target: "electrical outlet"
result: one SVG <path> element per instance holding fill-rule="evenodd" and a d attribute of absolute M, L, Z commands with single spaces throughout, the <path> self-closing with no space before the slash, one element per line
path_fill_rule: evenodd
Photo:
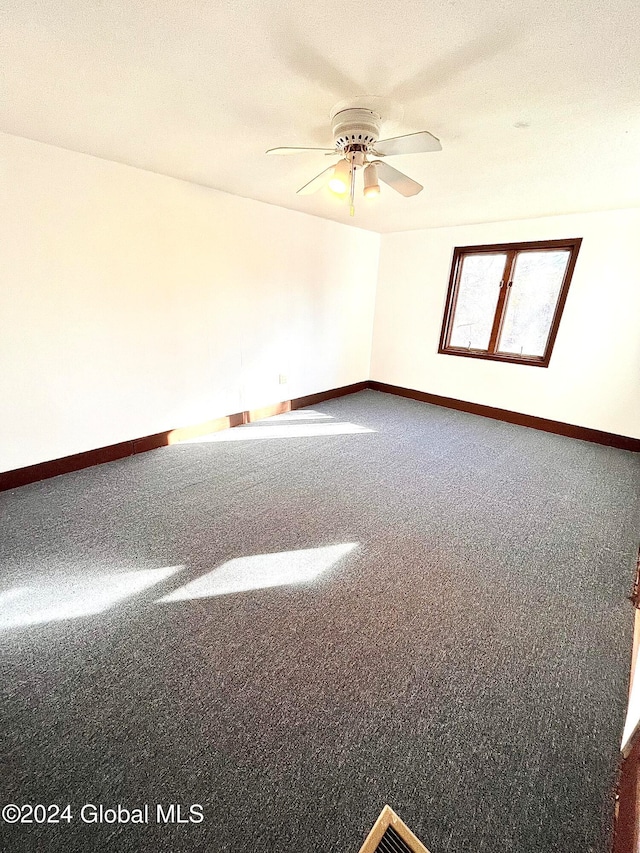
<path fill-rule="evenodd" d="M 286 375 L 284 374 L 279 374 L 279 384 L 284 385 L 282 384 L 287 384 L 288 380 Z"/>

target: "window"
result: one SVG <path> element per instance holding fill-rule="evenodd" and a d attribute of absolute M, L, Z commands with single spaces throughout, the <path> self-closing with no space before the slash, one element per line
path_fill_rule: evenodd
<path fill-rule="evenodd" d="M 582 238 L 563 240 L 455 248 L 439 349 L 441 353 L 547 367 L 549 362 Z"/>

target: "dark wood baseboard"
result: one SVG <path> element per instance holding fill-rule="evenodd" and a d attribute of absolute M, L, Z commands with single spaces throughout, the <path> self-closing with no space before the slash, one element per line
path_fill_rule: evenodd
<path fill-rule="evenodd" d="M 370 382 L 364 381 L 318 393 L 297 398 L 291 401 L 291 409 L 298 409 L 310 406 L 335 398 L 365 390 L 369 388 Z"/>
<path fill-rule="evenodd" d="M 637 853 L 640 843 L 640 738 L 634 745 L 629 755 L 624 758 L 621 765 L 617 791 L 613 853 Z"/>
<path fill-rule="evenodd" d="M 293 399 L 258 409 L 238 413 L 187 427 L 179 428 L 115 444 L 5 472 L 0 472 L 0 491 L 4 491 L 89 467 L 177 443 L 186 439 L 251 422 L 264 417 L 310 406 L 329 400 L 368 389 L 379 391 L 541 430 L 640 453 L 640 439 L 624 436 L 483 405 L 477 404 L 370 380 Z"/>
<path fill-rule="evenodd" d="M 85 468 L 123 458 L 133 454 L 134 441 L 128 441 L 52 460 L 5 472 L 0 473 L 0 491 L 3 491 Z"/>
<path fill-rule="evenodd" d="M 178 443 L 187 439 L 247 423 L 276 414 L 316 404 L 320 402 L 365 390 L 368 386 L 367 381 L 357 383 L 297 398 L 259 409 L 242 412 L 193 425 L 138 438 L 5 472 L 0 472 L 0 491 L 5 491 L 64 474 Z"/>
<path fill-rule="evenodd" d="M 640 439 L 579 426 L 507 410 L 410 389 L 371 380 L 367 385 L 371 389 L 478 415 L 569 437 L 640 453 Z"/>

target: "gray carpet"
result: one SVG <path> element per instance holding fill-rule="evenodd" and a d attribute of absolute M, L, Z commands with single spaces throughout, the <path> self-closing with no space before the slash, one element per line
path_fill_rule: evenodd
<path fill-rule="evenodd" d="M 0 825 L 2 851 L 210 851 L 214 853 L 355 853 L 385 802 L 393 807 L 433 852 L 604 853 L 609 850 L 619 744 L 623 725 L 632 634 L 631 592 L 640 525 L 640 459 L 632 454 L 369 391 L 314 406 L 312 419 L 282 419 L 236 428 L 252 436 L 170 447 L 0 494 L 1 529 L 2 803 L 71 803 L 73 820 L 55 825 Z M 173 825 L 133 825 L 82 824 L 78 813 L 83 803 L 135 806 L 202 803 L 204 822 Z M 159 580 L 99 612 L 116 581 Z M 218 568 L 236 558 L 349 544 L 352 549 L 315 551 Z M 282 585 L 221 594 L 222 584 L 278 583 Z M 345 422 L 371 432 L 343 432 Z M 170 575 L 150 571 L 181 566 Z M 305 581 L 290 583 L 297 570 Z"/>

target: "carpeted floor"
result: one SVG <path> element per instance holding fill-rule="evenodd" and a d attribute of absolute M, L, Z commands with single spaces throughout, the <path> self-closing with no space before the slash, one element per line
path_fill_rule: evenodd
<path fill-rule="evenodd" d="M 640 459 L 636 455 L 368 391 L 193 443 L 167 448 L 0 494 L 0 652 L 2 663 L 2 803 L 71 804 L 71 822 L 0 826 L 1 851 L 209 851 L 213 853 L 356 853 L 384 803 L 390 803 L 433 853 L 608 853 L 611 835 L 613 799 L 628 680 L 633 614 L 629 601 L 640 529 Z M 82 823 L 81 805 L 152 806 L 147 826 Z M 156 824 L 157 804 L 203 805 L 202 823 Z"/>

